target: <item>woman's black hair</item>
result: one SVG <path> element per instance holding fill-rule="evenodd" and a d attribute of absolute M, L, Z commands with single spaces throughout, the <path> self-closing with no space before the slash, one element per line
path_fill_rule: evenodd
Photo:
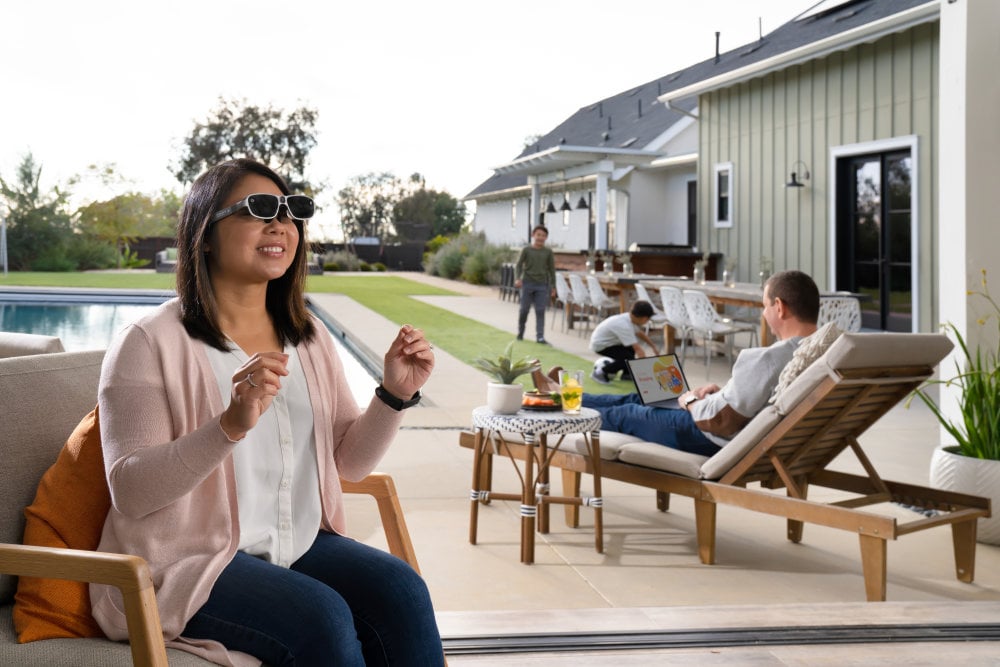
<path fill-rule="evenodd" d="M 228 350 L 227 338 L 219 326 L 217 304 L 212 286 L 205 249 L 206 238 L 211 228 L 213 215 L 221 209 L 235 186 L 243 177 L 254 174 L 269 178 L 285 196 L 291 192 L 284 180 L 267 166 L 250 159 L 235 159 L 213 166 L 195 180 L 184 202 L 177 228 L 177 248 L 176 289 L 180 299 L 182 322 L 189 335 L 223 351 Z M 306 245 L 304 224 L 294 220 L 300 232 L 293 262 L 284 275 L 268 282 L 266 296 L 266 307 L 282 345 L 311 340 L 315 332 L 313 322 L 305 305 L 304 290 L 306 271 Z"/>

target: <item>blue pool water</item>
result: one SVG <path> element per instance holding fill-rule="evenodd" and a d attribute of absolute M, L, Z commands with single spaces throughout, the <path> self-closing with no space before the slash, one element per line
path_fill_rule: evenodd
<path fill-rule="evenodd" d="M 149 312 L 173 294 L 167 293 L 151 293 L 126 295 L 116 294 L 74 293 L 60 294 L 45 292 L 44 294 L 0 293 L 0 331 L 31 333 L 58 336 L 67 351 L 105 349 L 117 331 L 127 324 Z M 377 383 L 367 369 L 335 335 L 331 337 L 343 362 L 352 392 L 362 407 L 367 405 Z"/>

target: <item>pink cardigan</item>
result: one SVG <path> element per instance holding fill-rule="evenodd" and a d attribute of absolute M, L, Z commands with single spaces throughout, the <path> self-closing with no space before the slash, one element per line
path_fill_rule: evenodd
<path fill-rule="evenodd" d="M 245 654 L 228 652 L 219 643 L 178 637 L 189 620 L 205 602 L 216 579 L 235 554 L 240 539 L 232 450 L 239 445 L 229 442 L 218 423 L 224 404 L 202 342 L 191 339 L 181 324 L 179 302 L 175 298 L 120 332 L 109 348 L 102 369 L 99 391 L 100 420 L 105 466 L 112 502 L 98 550 L 143 556 L 151 569 L 165 639 L 170 646 L 187 650 L 219 664 L 260 664 Z M 323 324 L 315 320 L 317 331 L 313 341 L 297 347 L 307 382 L 314 419 L 324 530 L 342 533 L 345 529 L 340 478 L 360 480 L 373 470 L 391 444 L 403 416 L 374 397 L 365 412 L 360 411 L 347 384 L 342 365 Z M 94 617 L 110 639 L 125 639 L 128 632 L 121 598 L 114 586 L 90 585 Z"/>

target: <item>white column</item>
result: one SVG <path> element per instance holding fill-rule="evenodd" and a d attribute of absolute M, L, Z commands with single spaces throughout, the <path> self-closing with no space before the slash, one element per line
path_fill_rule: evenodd
<path fill-rule="evenodd" d="M 595 249 L 604 250 L 608 248 L 607 224 L 607 211 L 609 174 L 604 172 L 597 172 L 596 178 L 595 227 Z"/>
<path fill-rule="evenodd" d="M 980 288 L 983 268 L 987 270 L 994 297 L 1000 296 L 1000 225 L 996 204 L 996 179 L 1000 169 L 1000 125 L 996 116 L 1000 103 L 1000 83 L 995 72 L 1000 59 L 1000 42 L 996 38 L 996 29 L 1000 22 L 1000 3 L 993 0 L 941 0 L 939 132 L 939 202 L 937 238 L 938 284 L 937 300 L 940 322 L 951 322 L 962 332 L 971 349 L 980 344 L 996 349 L 997 326 L 982 327 L 976 321 L 984 312 L 978 303 L 968 301 L 966 290 Z M 957 416 L 956 393 L 942 390 L 942 404 L 948 414 Z M 943 377 L 953 376 L 955 365 L 952 357 L 941 363 Z"/>
<path fill-rule="evenodd" d="M 527 239 L 530 244 L 531 232 L 534 227 L 540 223 L 539 217 L 541 200 L 540 195 L 540 186 L 536 176 L 528 176 L 528 182 L 531 187 L 531 193 L 529 202 Z"/>

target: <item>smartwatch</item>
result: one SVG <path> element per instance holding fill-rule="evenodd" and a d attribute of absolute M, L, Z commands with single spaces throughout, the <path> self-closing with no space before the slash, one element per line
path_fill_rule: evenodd
<path fill-rule="evenodd" d="M 381 384 L 376 387 L 375 392 L 376 396 L 384 403 L 391 408 L 398 411 L 411 407 L 419 403 L 421 399 L 421 395 L 418 390 L 409 400 L 402 400 L 386 390 Z"/>

